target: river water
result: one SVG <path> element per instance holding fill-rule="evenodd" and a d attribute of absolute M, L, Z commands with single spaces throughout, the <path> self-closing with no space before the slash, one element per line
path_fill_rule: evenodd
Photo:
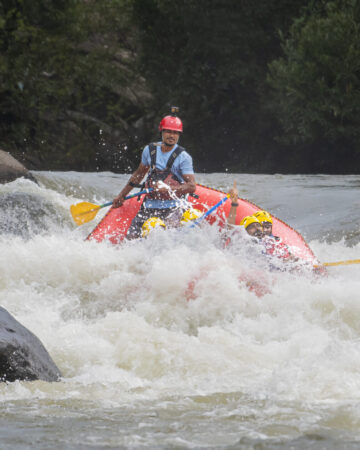
<path fill-rule="evenodd" d="M 0 423 L 1 449 L 124 448 L 172 448 L 287 449 L 360 448 L 360 265 L 329 268 L 329 277 L 318 279 L 281 273 L 268 294 L 259 298 L 239 281 L 238 271 L 248 264 L 216 245 L 216 229 L 209 227 L 189 233 L 180 240 L 165 232 L 116 247 L 83 240 L 104 212 L 99 212 L 96 220 L 76 229 L 68 212 L 70 205 L 85 200 L 98 203 L 112 200 L 129 176 L 109 173 L 37 172 L 39 186 L 24 179 L 0 186 L 0 279 L 1 305 L 40 338 L 63 374 L 60 383 L 18 382 L 0 385 L 1 419 Z M 360 258 L 360 176 L 292 175 L 222 174 L 197 175 L 198 182 L 226 191 L 236 179 L 241 196 L 265 208 L 301 232 L 319 259 L 324 262 Z M 200 273 L 195 300 L 186 302 L 184 291 L 189 282 Z"/>

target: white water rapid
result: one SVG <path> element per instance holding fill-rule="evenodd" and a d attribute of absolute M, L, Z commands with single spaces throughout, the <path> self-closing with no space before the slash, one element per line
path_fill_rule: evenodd
<path fill-rule="evenodd" d="M 109 202 L 119 191 L 129 176 L 106 173 L 95 174 L 36 172 L 40 185 L 22 179 L 0 186 L 0 283 L 1 305 L 39 337 L 62 372 L 63 377 L 59 383 L 21 382 L 0 384 L 1 423 L 1 449 L 47 448 L 239 448 L 248 449 L 279 448 L 359 448 L 360 441 L 360 265 L 329 268 L 329 277 L 316 279 L 284 273 L 269 281 L 271 290 L 259 298 L 238 279 L 248 262 L 217 245 L 216 229 L 194 230 L 179 239 L 174 233 L 156 232 L 147 239 L 116 246 L 83 241 L 105 212 L 100 212 L 94 221 L 76 229 L 69 212 L 70 205 L 84 200 L 96 203 Z M 236 179 L 241 195 L 268 210 L 302 233 L 317 256 L 323 262 L 360 258 L 360 176 L 306 176 L 209 174 L 197 176 L 197 182 L 226 191 Z M 186 301 L 186 287 L 196 277 L 195 300 Z"/>

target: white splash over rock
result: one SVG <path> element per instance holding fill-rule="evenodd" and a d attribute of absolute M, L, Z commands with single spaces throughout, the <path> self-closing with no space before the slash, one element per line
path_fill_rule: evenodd
<path fill-rule="evenodd" d="M 13 181 L 18 178 L 23 177 L 36 181 L 32 175 L 25 166 L 15 159 L 10 153 L 0 150 L 0 183 L 7 183 Z"/>

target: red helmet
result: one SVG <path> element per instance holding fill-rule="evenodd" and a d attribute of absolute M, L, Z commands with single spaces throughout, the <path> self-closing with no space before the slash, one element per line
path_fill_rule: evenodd
<path fill-rule="evenodd" d="M 159 130 L 160 132 L 164 130 L 164 129 L 168 130 L 172 130 L 180 132 L 184 131 L 183 130 L 183 126 L 182 122 L 179 117 L 169 115 L 164 117 L 161 121 L 159 125 Z"/>

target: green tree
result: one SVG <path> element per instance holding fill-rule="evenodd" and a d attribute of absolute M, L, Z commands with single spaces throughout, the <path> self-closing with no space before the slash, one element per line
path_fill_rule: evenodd
<path fill-rule="evenodd" d="M 94 0 L 2 0 L 0 6 L 0 145 L 18 155 L 25 154 L 25 159 L 39 158 L 45 167 L 60 168 L 70 167 L 79 169 L 94 168 L 98 165 L 106 165 L 107 154 L 104 150 L 105 136 L 108 141 L 114 140 L 112 155 L 119 143 L 118 134 L 124 136 L 131 123 L 141 117 L 142 100 L 133 95 L 132 88 L 137 76 L 133 68 L 131 33 L 125 33 L 129 28 L 125 2 L 120 0 L 101 2 Z"/>
<path fill-rule="evenodd" d="M 256 170 L 265 161 L 264 150 L 272 146 L 275 123 L 266 105 L 268 63 L 281 54 L 278 29 L 286 31 L 303 6 L 308 4 L 307 0 L 191 0 L 132 0 L 133 16 L 141 38 L 141 68 L 154 94 L 154 108 L 158 117 L 167 112 L 171 103 L 181 106 L 185 125 L 184 142 L 190 146 L 200 166 L 220 170 L 225 167 Z"/>
<path fill-rule="evenodd" d="M 296 20 L 290 30 L 290 37 L 282 39 L 284 56 L 273 61 L 269 66 L 270 72 L 269 81 L 274 91 L 271 103 L 272 110 L 280 119 L 284 132 L 280 138 L 287 143 L 317 144 L 330 148 L 353 148 L 360 152 L 360 18 L 357 0 L 341 0 L 343 1 L 318 2 L 311 6 L 302 17 Z"/>

